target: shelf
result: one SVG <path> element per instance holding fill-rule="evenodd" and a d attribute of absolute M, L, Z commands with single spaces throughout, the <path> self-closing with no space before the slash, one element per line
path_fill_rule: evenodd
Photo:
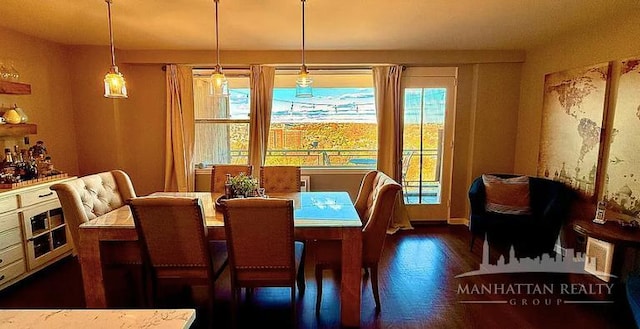
<path fill-rule="evenodd" d="M 26 135 L 33 134 L 37 134 L 37 124 L 32 124 L 25 123 L 21 124 L 0 124 L 0 137 L 15 136 L 21 137 Z"/>
<path fill-rule="evenodd" d="M 31 94 L 31 86 L 30 84 L 14 82 L 6 81 L 0 81 L 0 94 L 8 94 L 23 95 L 27 95 Z"/>

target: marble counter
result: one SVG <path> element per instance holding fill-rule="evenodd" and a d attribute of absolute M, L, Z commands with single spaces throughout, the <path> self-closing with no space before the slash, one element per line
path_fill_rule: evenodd
<path fill-rule="evenodd" d="M 47 328 L 51 329 L 84 328 L 98 329 L 125 328 L 172 329 L 190 328 L 195 319 L 195 310 L 191 309 L 89 309 L 55 310 L 38 309 L 30 310 L 6 310 L 0 310 L 0 328 L 7 329 L 14 329 Z"/>

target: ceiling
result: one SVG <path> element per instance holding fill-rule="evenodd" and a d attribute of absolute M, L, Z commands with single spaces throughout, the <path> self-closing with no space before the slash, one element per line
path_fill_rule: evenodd
<path fill-rule="evenodd" d="M 344 0 L 306 0 L 306 50 L 464 50 L 527 49 L 541 44 L 555 36 L 584 28 L 608 19 L 640 14 L 640 0 Z M 122 49 L 207 50 L 215 49 L 214 0 L 113 0 L 112 13 L 116 48 Z M 107 5 L 104 0 L 0 0 L 0 26 L 40 38 L 68 45 L 108 45 Z M 301 43 L 301 0 L 221 0 L 219 4 L 219 41 L 221 50 L 299 50 Z"/>

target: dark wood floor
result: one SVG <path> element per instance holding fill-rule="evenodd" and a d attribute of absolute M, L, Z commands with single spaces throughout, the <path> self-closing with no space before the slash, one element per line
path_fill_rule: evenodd
<path fill-rule="evenodd" d="M 458 274 L 478 269 L 481 259 L 482 241 L 477 241 L 473 252 L 469 251 L 469 232 L 465 226 L 425 225 L 389 236 L 381 264 L 380 287 L 382 310 L 380 314 L 376 314 L 369 280 L 363 283 L 361 320 L 362 328 L 617 328 L 634 328 L 632 319 L 622 293 L 612 304 L 564 304 L 562 300 L 592 300 L 588 296 L 559 294 L 559 287 L 553 294 L 535 295 L 521 294 L 504 297 L 487 294 L 474 295 L 459 293 L 459 286 L 478 284 L 554 284 L 556 288 L 563 283 L 575 282 L 563 275 L 520 273 L 454 278 Z M 0 292 L 0 308 L 84 308 L 83 293 L 79 264 L 75 258 L 70 257 Z M 317 319 L 315 312 L 316 285 L 313 276 L 313 251 L 310 250 L 306 271 L 307 287 L 305 294 L 298 297 L 298 326 L 302 328 L 339 328 L 339 310 L 338 287 L 334 278 L 325 276 L 321 315 Z M 244 301 L 240 310 L 240 327 L 289 327 L 289 290 L 283 288 L 255 289 L 251 302 Z M 217 291 L 215 316 L 216 328 L 228 328 L 230 306 L 228 271 L 216 284 Z M 466 304 L 460 302 L 473 299 L 480 300 L 492 300 L 509 299 L 517 304 Z M 179 295 L 167 294 L 173 302 L 180 301 L 185 306 L 193 306 Z M 537 299 L 540 305 L 533 305 Z"/>

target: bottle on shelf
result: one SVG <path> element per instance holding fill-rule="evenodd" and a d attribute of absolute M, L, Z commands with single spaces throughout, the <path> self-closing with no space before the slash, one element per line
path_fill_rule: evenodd
<path fill-rule="evenodd" d="M 13 157 L 10 149 L 9 148 L 5 148 L 5 155 L 3 163 L 6 164 L 12 165 L 13 163 Z"/>
<path fill-rule="evenodd" d="M 0 175 L 0 183 L 14 183 L 18 181 L 16 177 L 14 176 L 16 171 L 14 159 L 10 148 L 5 148 L 5 155 L 4 159 L 2 163 L 2 169 Z"/>
<path fill-rule="evenodd" d="M 231 174 L 226 174 L 226 179 L 224 187 L 224 194 L 226 199 L 228 199 L 232 198 L 232 189 Z"/>
<path fill-rule="evenodd" d="M 34 158 L 33 153 L 32 151 L 28 151 L 28 159 L 26 168 L 29 179 L 34 179 L 38 178 L 38 170 L 35 157 Z"/>

